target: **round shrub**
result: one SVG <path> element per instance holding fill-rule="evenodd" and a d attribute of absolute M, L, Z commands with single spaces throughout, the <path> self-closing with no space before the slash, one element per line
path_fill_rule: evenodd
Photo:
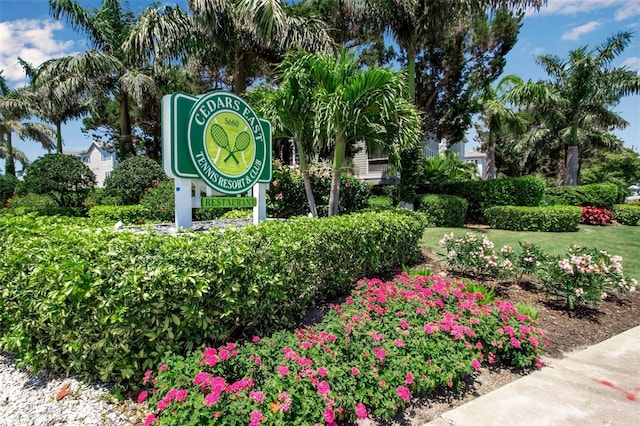
<path fill-rule="evenodd" d="M 574 206 L 525 207 L 517 206 L 497 206 L 485 210 L 485 215 L 490 226 L 495 229 L 501 229 L 519 231 L 567 232 L 577 231 L 580 222 L 582 210 L 578 207 Z"/>
<path fill-rule="evenodd" d="M 612 216 L 611 211 L 603 208 L 589 206 L 582 207 L 582 212 L 581 219 L 580 223 L 590 225 L 606 225 L 611 224 Z"/>
<path fill-rule="evenodd" d="M 96 176 L 89 168 L 76 157 L 69 155 L 57 154 L 48 154 L 34 161 L 26 170 L 24 178 L 24 186 L 27 191 L 32 193 L 49 196 L 60 207 L 81 207 L 85 199 L 96 184 Z"/>
<path fill-rule="evenodd" d="M 640 205 L 624 204 L 618 204 L 613 206 L 612 214 L 614 219 L 621 224 L 631 226 L 637 226 L 640 221 Z"/>
<path fill-rule="evenodd" d="M 545 194 L 559 198 L 563 204 L 575 206 L 590 206 L 608 209 L 611 209 L 618 198 L 618 189 L 616 185 L 611 183 L 602 183 L 598 184 L 594 184 L 575 186 L 565 186 L 548 188 Z"/>
<path fill-rule="evenodd" d="M 0 207 L 5 206 L 8 199 L 14 195 L 15 189 L 19 182 L 19 181 L 15 176 L 11 175 L 2 175 L 0 178 Z"/>
<path fill-rule="evenodd" d="M 166 181 L 168 179 L 161 166 L 151 159 L 144 157 L 131 157 L 119 164 L 105 180 L 105 189 L 108 194 L 119 197 L 122 201 L 122 204 L 129 205 L 138 204 L 145 193 L 156 184 Z"/>
<path fill-rule="evenodd" d="M 418 206 L 418 210 L 427 214 L 429 221 L 437 227 L 463 227 L 465 222 L 465 217 L 468 206 L 468 202 L 463 198 L 451 195 L 441 194 L 430 194 L 422 197 Z"/>

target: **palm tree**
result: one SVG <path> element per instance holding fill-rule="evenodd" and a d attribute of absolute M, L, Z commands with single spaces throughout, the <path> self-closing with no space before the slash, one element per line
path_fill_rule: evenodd
<path fill-rule="evenodd" d="M 487 165 L 485 173 L 485 179 L 496 179 L 495 155 L 496 141 L 500 134 L 510 130 L 516 132 L 521 132 L 525 124 L 524 116 L 518 112 L 508 108 L 506 104 L 507 94 L 508 89 L 522 84 L 522 80 L 518 77 L 514 75 L 505 75 L 494 88 L 489 85 L 485 87 L 476 100 L 478 106 L 484 116 L 485 121 L 488 125 L 488 137 L 485 145 L 487 158 Z"/>
<path fill-rule="evenodd" d="M 416 144 L 421 134 L 419 114 L 415 108 L 405 97 L 406 77 L 405 73 L 377 67 L 362 69 L 354 55 L 343 50 L 338 58 L 325 54 L 298 53 L 292 65 L 288 67 L 287 72 L 303 76 L 304 80 L 313 91 L 314 131 L 315 139 L 325 141 L 333 153 L 333 172 L 329 203 L 329 216 L 336 215 L 338 211 L 341 175 L 347 147 L 361 140 L 365 142 L 366 149 L 370 152 L 374 149 L 381 148 L 389 158 L 397 163 L 400 153 Z"/>
<path fill-rule="evenodd" d="M 132 14 L 123 10 L 119 0 L 103 0 L 101 9 L 84 9 L 75 0 L 49 0 L 52 15 L 57 19 L 63 18 L 75 29 L 82 31 L 94 49 L 73 57 L 64 57 L 47 62 L 40 70 L 36 79 L 37 86 L 65 75 L 65 92 L 59 93 L 61 97 L 71 96 L 78 87 L 84 86 L 96 96 L 114 96 L 120 103 L 120 159 L 135 155 L 130 110 L 130 98 L 140 103 L 146 93 L 155 91 L 153 79 L 142 72 L 144 64 L 133 59 L 132 53 L 124 48 L 124 43 L 134 23 Z"/>
<path fill-rule="evenodd" d="M 191 56 L 203 61 L 213 62 L 215 67 L 229 67 L 233 70 L 231 79 L 234 93 L 240 94 L 246 90 L 249 74 L 257 68 L 265 68 L 265 60 L 272 63 L 278 60 L 284 52 L 300 47 L 310 50 L 327 50 L 331 48 L 331 40 L 323 23 L 315 19 L 295 16 L 289 12 L 289 8 L 282 0 L 188 0 L 187 5 L 194 15 L 189 15 L 178 7 L 149 8 L 140 18 L 127 42 L 128 50 L 135 51 L 144 57 L 153 57 L 156 64 Z"/>
<path fill-rule="evenodd" d="M 32 105 L 26 95 L 24 95 L 25 89 L 10 90 L 0 69 L 0 158 L 5 159 L 5 174 L 14 176 L 16 175 L 15 160 L 20 161 L 25 167 L 29 163 L 25 154 L 13 147 L 13 133 L 16 133 L 19 138 L 24 139 L 29 139 L 41 143 L 44 148 L 48 150 L 54 148 L 53 139 L 53 130 L 49 127 L 41 123 L 25 121 L 23 120 L 33 114 Z"/>

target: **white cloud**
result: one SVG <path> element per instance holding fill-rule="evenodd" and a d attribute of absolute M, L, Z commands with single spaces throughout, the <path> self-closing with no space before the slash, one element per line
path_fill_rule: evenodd
<path fill-rule="evenodd" d="M 17 60 L 19 57 L 36 66 L 49 59 L 78 53 L 71 51 L 75 42 L 58 40 L 54 37 L 54 32 L 64 28 L 61 22 L 50 20 L 38 20 L 22 19 L 13 21 L 0 22 L 0 69 L 3 70 L 3 75 L 10 85 L 15 85 L 25 82 L 26 78 Z"/>
<path fill-rule="evenodd" d="M 632 57 L 625 59 L 622 64 L 622 66 L 625 66 L 632 70 L 633 70 L 640 74 L 640 57 Z"/>
<path fill-rule="evenodd" d="M 640 3 L 636 0 L 548 0 L 547 4 L 542 6 L 539 12 L 531 9 L 527 11 L 528 16 L 555 15 L 573 15 L 610 8 L 615 8 L 615 20 L 619 21 L 635 17 L 640 15 Z"/>
<path fill-rule="evenodd" d="M 574 41 L 579 39 L 580 37 L 593 31 L 600 27 L 602 24 L 596 21 L 591 21 L 586 24 L 576 27 L 572 28 L 571 30 L 564 33 L 561 35 L 562 40 L 570 40 Z"/>

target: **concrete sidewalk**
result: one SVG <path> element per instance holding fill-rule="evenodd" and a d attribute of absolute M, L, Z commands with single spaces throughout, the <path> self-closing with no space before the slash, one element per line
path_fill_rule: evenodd
<path fill-rule="evenodd" d="M 544 368 L 443 414 L 426 425 L 432 426 L 479 426 L 492 425 L 509 426 L 605 425 L 640 426 L 640 327 L 636 327 L 582 351 L 576 352 L 561 360 L 548 359 Z"/>

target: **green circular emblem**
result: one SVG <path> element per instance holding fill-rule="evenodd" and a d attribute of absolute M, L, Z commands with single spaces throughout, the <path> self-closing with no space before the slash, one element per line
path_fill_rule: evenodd
<path fill-rule="evenodd" d="M 260 120 L 247 103 L 234 94 L 223 92 L 207 94 L 198 100 L 192 108 L 188 119 L 187 134 L 190 155 L 197 172 L 207 185 L 222 194 L 237 194 L 245 192 L 255 185 L 267 160 L 267 153 L 265 147 L 265 136 Z"/>

